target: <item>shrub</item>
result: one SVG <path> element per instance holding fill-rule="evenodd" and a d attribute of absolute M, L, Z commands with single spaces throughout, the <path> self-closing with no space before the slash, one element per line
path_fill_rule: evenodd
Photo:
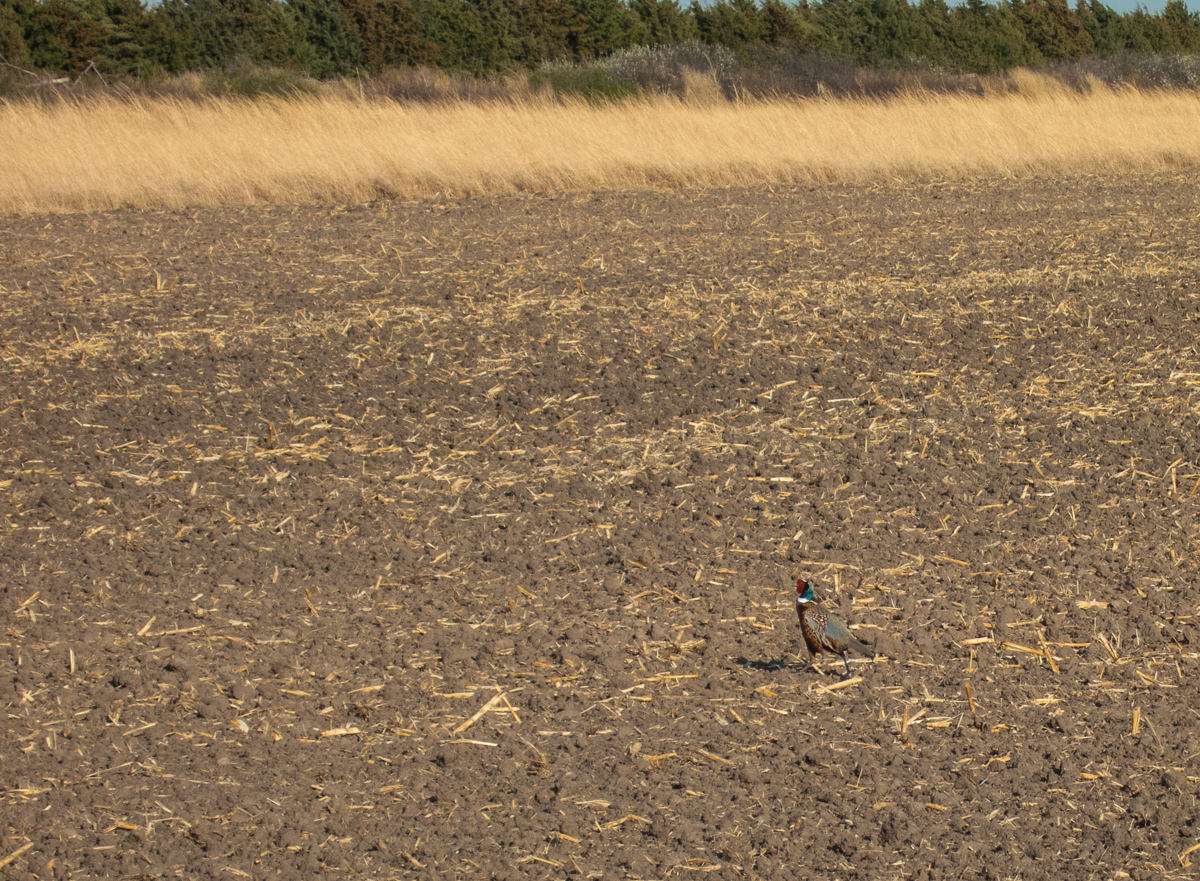
<path fill-rule="evenodd" d="M 222 69 L 210 71 L 205 76 L 205 90 L 213 94 L 252 97 L 263 95 L 281 95 L 310 94 L 316 91 L 317 82 L 299 71 L 267 65 L 252 64 L 248 59 L 242 58 L 227 65 Z"/>
<path fill-rule="evenodd" d="M 1094 80 L 1109 86 L 1131 86 L 1142 90 L 1165 89 L 1200 89 L 1200 57 L 1180 54 L 1148 54 L 1123 52 L 1111 55 L 1082 59 L 1057 65 L 1051 68 L 1051 73 L 1064 82 L 1080 91 L 1087 91 L 1090 82 Z"/>
<path fill-rule="evenodd" d="M 713 78 L 726 98 L 733 98 L 740 94 L 741 72 L 739 64 L 731 51 L 722 46 L 696 43 L 690 43 L 673 46 L 641 47 L 618 51 L 600 63 L 612 79 L 635 85 L 641 91 L 675 96 L 681 98 L 688 97 L 689 73 L 699 74 Z"/>
<path fill-rule="evenodd" d="M 603 66 L 596 64 L 570 65 L 557 64 L 542 67 L 530 74 L 529 83 L 535 88 L 550 87 L 558 97 L 578 97 L 593 103 L 619 100 L 636 96 L 642 91 L 633 83 L 617 79 L 610 75 Z"/>
<path fill-rule="evenodd" d="M 481 102 L 518 99 L 528 93 L 526 77 L 510 75 L 483 78 L 459 71 L 448 71 L 424 66 L 386 69 L 371 77 L 343 79 L 342 84 L 346 90 L 367 98 L 384 98 L 397 101 L 427 104 L 451 101 Z"/>

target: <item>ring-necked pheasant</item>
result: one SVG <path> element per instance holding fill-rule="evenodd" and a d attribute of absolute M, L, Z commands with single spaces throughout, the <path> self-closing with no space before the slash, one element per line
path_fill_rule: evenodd
<path fill-rule="evenodd" d="M 798 578 L 796 583 L 797 595 L 796 607 L 804 640 L 810 655 L 809 667 L 815 667 L 815 656 L 823 651 L 841 656 L 846 672 L 847 679 L 851 674 L 845 655 L 849 649 L 874 658 L 874 648 L 854 637 L 844 622 L 824 610 L 815 600 L 812 587 L 802 578 Z"/>

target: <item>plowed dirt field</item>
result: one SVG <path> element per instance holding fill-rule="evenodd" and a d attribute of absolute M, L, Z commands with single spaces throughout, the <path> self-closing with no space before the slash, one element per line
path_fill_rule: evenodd
<path fill-rule="evenodd" d="M 0 247 L 0 875 L 16 878 L 823 878 L 1192 878 L 1200 861 L 1200 635 L 1200 174 L 522 197 L 348 207 L 6 217 Z M 791 584 L 801 573 L 879 654 L 806 670 Z"/>

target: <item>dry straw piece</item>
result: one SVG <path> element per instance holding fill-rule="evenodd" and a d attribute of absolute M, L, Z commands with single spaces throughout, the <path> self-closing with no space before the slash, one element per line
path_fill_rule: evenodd
<path fill-rule="evenodd" d="M 172 99 L 103 100 L 46 106 L 15 102 L 0 106 L 0 211 L 19 212 L 372 199 L 381 197 L 680 186 L 740 185 L 921 176 L 1010 175 L 1043 170 L 1089 171 L 1161 168 L 1200 161 L 1200 96 L 1189 92 L 1140 92 L 1094 84 L 1082 93 L 1031 73 L 1016 77 L 1018 91 L 980 96 L 913 93 L 885 101 L 846 99 L 683 102 L 663 97 L 606 105 L 534 99 L 411 105 L 330 94 L 282 99 L 181 101 Z"/>

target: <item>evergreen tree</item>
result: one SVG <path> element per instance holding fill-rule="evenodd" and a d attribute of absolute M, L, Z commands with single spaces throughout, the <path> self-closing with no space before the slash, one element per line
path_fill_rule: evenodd
<path fill-rule="evenodd" d="M 568 0 L 507 0 L 513 26 L 507 52 L 512 63 L 532 68 L 548 60 L 566 60 L 569 56 L 568 37 L 575 15 L 575 10 Z"/>
<path fill-rule="evenodd" d="M 429 65 L 483 74 L 513 66 L 533 67 L 548 61 L 588 61 L 634 45 L 681 45 L 697 41 L 729 49 L 744 62 L 753 59 L 773 65 L 816 48 L 865 65 L 930 64 L 981 72 L 1117 52 L 1200 53 L 1200 14 L 1190 12 L 1184 0 L 1170 0 L 1160 15 L 1139 8 L 1123 16 L 1096 0 L 1019 0 L 861 0 L 723 0 L 681 8 L 678 0 L 163 0 L 148 8 L 145 0 L 0 0 L 0 58 L 12 64 L 74 74 L 93 64 L 107 76 L 142 76 L 240 63 L 296 65 L 318 78 L 343 74 L 363 65 L 371 72 L 402 65 Z"/>
<path fill-rule="evenodd" d="M 348 73 L 361 63 L 362 52 L 342 7 L 334 0 L 286 0 L 296 22 L 295 33 L 297 62 L 312 76 L 322 78 Z"/>
<path fill-rule="evenodd" d="M 1107 54 L 1132 48 L 1127 42 L 1127 29 L 1123 24 L 1122 17 L 1097 0 L 1079 0 L 1075 10 L 1075 14 L 1081 25 L 1088 33 L 1094 50 L 1102 54 Z"/>
<path fill-rule="evenodd" d="M 150 9 L 152 31 L 156 36 L 156 42 L 153 48 L 153 57 L 164 71 L 174 73 L 201 68 L 200 52 L 186 0 L 164 0 Z"/>
<path fill-rule="evenodd" d="M 108 76 L 144 76 L 160 71 L 161 67 L 157 62 L 153 48 L 156 35 L 154 21 L 141 0 L 87 0 L 80 5 L 82 15 L 100 28 L 103 36 L 96 63 L 98 68 Z"/>
<path fill-rule="evenodd" d="M 753 0 L 718 0 L 706 9 L 694 1 L 689 9 L 696 20 L 701 40 L 706 43 L 723 45 L 745 60 L 751 51 L 762 44 L 766 31 L 760 9 Z"/>
<path fill-rule="evenodd" d="M 593 59 L 631 46 L 637 18 L 621 0 L 571 0 L 575 13 L 574 20 L 568 32 L 567 39 L 569 52 L 575 60 Z"/>
<path fill-rule="evenodd" d="M 253 63 L 286 64 L 294 60 L 296 23 L 288 8 L 275 0 L 182 0 L 178 6 L 180 29 L 188 32 L 187 42 L 193 44 L 197 64 L 201 67 L 220 67 L 240 59 Z"/>
<path fill-rule="evenodd" d="M 481 66 L 479 48 L 484 42 L 483 24 L 478 6 L 465 0 L 418 0 L 417 6 L 422 22 L 422 42 L 429 49 L 430 55 L 424 62 L 446 68 L 478 73 L 486 72 Z"/>
<path fill-rule="evenodd" d="M 1196 53 L 1200 48 L 1200 15 L 1190 12 L 1183 0 L 1168 0 L 1161 15 L 1167 38 L 1170 42 L 1172 52 Z"/>
<path fill-rule="evenodd" d="M 1054 61 L 1080 58 L 1094 49 L 1090 35 L 1078 17 L 1074 16 L 1064 0 L 1011 0 L 1013 10 L 1024 32 L 1026 39 L 1034 48 L 1042 59 Z"/>
<path fill-rule="evenodd" d="M 1162 18 L 1148 13 L 1140 4 L 1133 12 L 1124 16 L 1122 21 L 1128 48 L 1139 53 L 1169 51 L 1170 41 Z"/>
<path fill-rule="evenodd" d="M 817 11 L 823 32 L 829 35 L 832 49 L 863 64 L 872 65 L 910 61 L 927 57 L 934 51 L 932 31 L 922 14 L 903 0 L 826 0 Z"/>
<path fill-rule="evenodd" d="M 774 46 L 797 46 L 816 43 L 815 29 L 799 12 L 798 8 L 789 6 L 782 0 L 764 0 L 761 9 L 763 41 Z"/>
<path fill-rule="evenodd" d="M 656 46 L 679 45 L 697 41 L 699 36 L 694 17 L 684 12 L 675 0 L 631 0 L 630 9 L 636 20 L 634 28 L 634 42 L 639 45 Z"/>
<path fill-rule="evenodd" d="M 995 5 L 979 0 L 967 0 L 961 5 L 950 8 L 952 45 L 949 49 L 952 62 L 958 68 L 979 73 L 993 73 L 1019 66 L 1032 64 L 1039 60 L 1038 54 L 1028 41 L 1011 5 L 1003 4 Z"/>
<path fill-rule="evenodd" d="M 24 33 L 24 22 L 30 17 L 32 0 L 0 0 L 0 60 L 17 67 L 26 67 L 32 64 Z"/>
<path fill-rule="evenodd" d="M 25 27 L 25 38 L 31 64 L 37 68 L 74 75 L 83 71 L 96 59 L 101 57 L 104 36 L 101 24 L 84 16 L 79 8 L 65 0 L 44 0 L 33 5 Z"/>
<path fill-rule="evenodd" d="M 928 44 L 923 53 L 924 59 L 933 65 L 945 65 L 952 62 L 951 48 L 954 44 L 954 28 L 951 18 L 950 8 L 945 0 L 921 0 L 915 12 L 920 19 L 923 32 L 927 35 Z"/>
<path fill-rule="evenodd" d="M 433 47 L 428 45 L 424 34 L 421 16 L 411 0 L 339 0 L 345 18 L 359 47 L 361 62 L 373 73 L 391 67 L 429 63 L 435 54 Z"/>
<path fill-rule="evenodd" d="M 512 62 L 510 49 L 513 39 L 513 19 L 505 0 L 466 0 L 475 8 L 479 24 L 479 35 L 474 47 L 478 71 L 483 72 L 495 71 L 508 67 Z"/>

